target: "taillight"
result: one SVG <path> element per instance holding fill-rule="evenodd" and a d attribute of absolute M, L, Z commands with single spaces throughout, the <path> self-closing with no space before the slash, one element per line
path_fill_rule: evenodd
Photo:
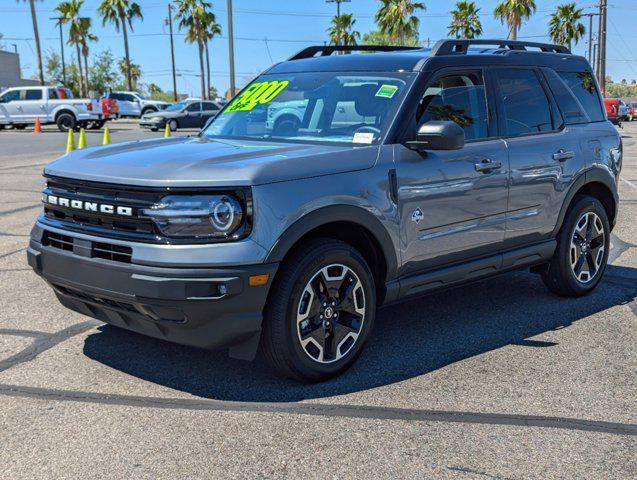
<path fill-rule="evenodd" d="M 93 110 L 93 106 L 92 103 L 88 103 L 87 102 L 86 107 L 88 111 L 92 111 Z"/>

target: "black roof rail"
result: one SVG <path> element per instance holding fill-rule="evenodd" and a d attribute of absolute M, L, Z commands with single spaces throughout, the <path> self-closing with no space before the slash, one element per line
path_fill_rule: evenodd
<path fill-rule="evenodd" d="M 459 54 L 467 54 L 468 48 L 474 45 L 488 45 L 493 46 L 497 45 L 501 49 L 506 49 L 520 51 L 526 51 L 528 47 L 538 48 L 543 52 L 552 53 L 571 54 L 571 52 L 567 47 L 559 45 L 542 43 L 520 41 L 502 40 L 474 39 L 459 39 L 457 40 L 441 40 L 436 43 L 432 49 L 430 56 L 437 56 Z"/>
<path fill-rule="evenodd" d="M 421 47 L 392 46 L 374 45 L 356 45 L 340 46 L 330 45 L 328 46 L 314 46 L 308 47 L 300 51 L 288 59 L 288 61 L 297 60 L 315 57 L 320 53 L 318 56 L 329 56 L 336 52 L 350 52 L 357 51 L 380 52 L 400 51 L 411 50 L 419 50 Z"/>

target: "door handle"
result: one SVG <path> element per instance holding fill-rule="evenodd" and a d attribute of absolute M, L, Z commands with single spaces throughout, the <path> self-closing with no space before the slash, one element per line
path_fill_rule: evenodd
<path fill-rule="evenodd" d="M 475 166 L 476 171 L 481 172 L 488 173 L 492 170 L 499 169 L 502 167 L 502 163 L 498 161 L 493 161 L 488 159 L 484 159 L 481 163 L 476 163 Z"/>
<path fill-rule="evenodd" d="M 575 157 L 575 152 L 571 151 L 568 151 L 564 149 L 560 149 L 555 153 L 553 155 L 553 159 L 557 161 L 564 161 L 572 158 Z"/>

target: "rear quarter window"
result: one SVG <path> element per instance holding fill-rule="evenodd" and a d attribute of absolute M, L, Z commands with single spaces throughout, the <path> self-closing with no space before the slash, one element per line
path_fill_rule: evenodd
<path fill-rule="evenodd" d="M 588 71 L 581 71 L 579 72 L 559 72 L 558 74 L 581 104 L 591 121 L 594 122 L 604 121 L 605 119 L 595 80 L 592 74 Z"/>
<path fill-rule="evenodd" d="M 554 97 L 557 102 L 565 123 L 569 125 L 587 123 L 591 121 L 585 111 L 584 107 L 572 91 L 555 71 L 546 67 L 543 71 L 550 89 Z"/>

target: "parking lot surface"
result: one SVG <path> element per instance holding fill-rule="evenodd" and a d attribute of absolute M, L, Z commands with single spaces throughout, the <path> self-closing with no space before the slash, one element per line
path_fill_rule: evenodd
<path fill-rule="evenodd" d="M 27 267 L 25 253 L 29 231 L 39 210 L 43 166 L 63 153 L 67 137 L 48 127 L 41 136 L 28 131 L 0 131 L 0 299 L 0 478 L 325 478 L 549 478 L 624 479 L 637 477 L 637 300 L 637 125 L 637 121 L 622 130 L 625 148 L 619 220 L 611 241 L 610 265 L 599 288 L 586 298 L 566 299 L 552 296 L 533 273 L 516 272 L 379 311 L 375 332 L 358 362 L 341 377 L 315 386 L 274 378 L 258 360 L 250 363 L 228 359 L 224 352 L 208 352 L 170 344 L 111 327 L 63 308 L 43 281 Z M 110 124 L 113 142 L 162 136 L 162 133 L 142 132 L 132 121 Z M 88 145 L 101 144 L 101 132 L 88 132 Z"/>

